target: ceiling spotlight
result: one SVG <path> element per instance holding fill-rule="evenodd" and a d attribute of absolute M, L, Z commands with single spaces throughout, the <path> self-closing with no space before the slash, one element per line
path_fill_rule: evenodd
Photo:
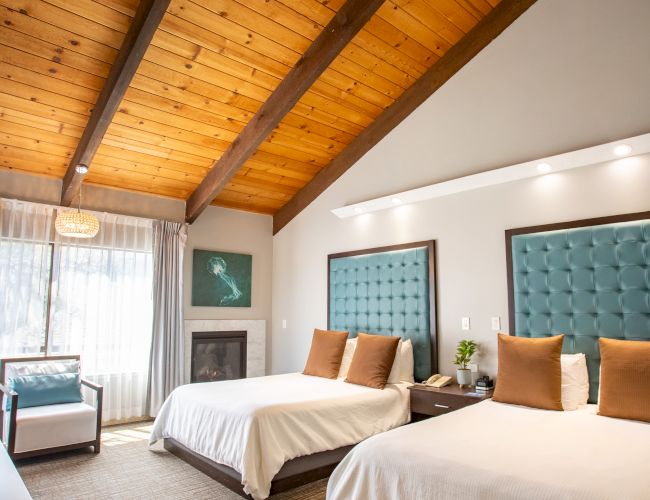
<path fill-rule="evenodd" d="M 87 173 L 89 169 L 87 165 L 83 164 L 78 164 L 77 166 L 76 164 L 75 170 L 77 173 L 83 175 Z"/>
<path fill-rule="evenodd" d="M 396 198 L 392 198 L 392 203 L 396 205 L 401 204 L 402 202 L 400 198 L 394 197 Z"/>
<path fill-rule="evenodd" d="M 355 207 L 354 210 L 355 213 L 359 214 L 363 212 L 363 210 L 359 207 Z"/>
<path fill-rule="evenodd" d="M 613 150 L 614 154 L 618 156 L 625 156 L 631 153 L 632 149 L 629 145 L 625 144 L 622 144 L 615 146 Z"/>
<path fill-rule="evenodd" d="M 547 163 L 539 163 L 537 166 L 537 170 L 542 173 L 547 173 L 551 171 L 552 169 L 551 165 Z"/>

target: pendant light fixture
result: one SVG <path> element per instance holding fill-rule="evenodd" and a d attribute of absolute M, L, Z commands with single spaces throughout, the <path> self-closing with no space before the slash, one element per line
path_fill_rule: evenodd
<path fill-rule="evenodd" d="M 99 221 L 94 215 L 81 211 L 82 186 L 80 186 L 79 197 L 79 203 L 77 211 L 58 211 L 55 221 L 55 228 L 57 233 L 62 236 L 73 238 L 92 238 L 96 236 L 99 230 Z M 88 166 L 80 164 L 75 167 L 76 172 L 82 175 L 88 173 Z"/>

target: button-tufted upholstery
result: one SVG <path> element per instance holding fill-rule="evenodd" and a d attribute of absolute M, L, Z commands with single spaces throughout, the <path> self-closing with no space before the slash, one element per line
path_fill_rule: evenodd
<path fill-rule="evenodd" d="M 576 229 L 512 236 L 514 301 L 515 307 L 515 335 L 529 337 L 539 337 L 565 333 L 564 353 L 586 353 L 590 379 L 590 401 L 595 402 L 598 394 L 599 362 L 598 337 L 603 337 L 634 340 L 650 340 L 650 221 L 597 226 Z"/>
<path fill-rule="evenodd" d="M 330 259 L 329 328 L 335 330 L 348 330 L 353 337 L 359 332 L 398 336 L 412 340 L 414 349 L 414 372 L 417 380 L 429 377 L 432 369 L 431 356 L 428 257 L 427 247 Z"/>

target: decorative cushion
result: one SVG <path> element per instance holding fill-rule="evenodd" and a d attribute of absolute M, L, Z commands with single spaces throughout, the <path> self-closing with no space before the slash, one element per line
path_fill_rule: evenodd
<path fill-rule="evenodd" d="M 601 338 L 599 342 L 601 359 L 599 415 L 612 417 L 650 422 L 650 342 L 620 340 Z"/>
<path fill-rule="evenodd" d="M 379 389 L 383 389 L 387 382 L 394 360 L 398 346 L 400 341 L 400 337 L 391 337 L 359 333 L 357 339 L 357 346 L 354 352 L 353 358 L 345 381 L 349 383 L 357 384 Z"/>
<path fill-rule="evenodd" d="M 315 329 L 313 335 L 311 347 L 307 362 L 303 374 L 310 375 L 333 379 L 337 378 L 346 344 L 348 333 L 347 331 L 328 331 Z"/>
<path fill-rule="evenodd" d="M 9 380 L 9 387 L 18 394 L 18 408 L 24 408 L 57 404 L 82 402 L 81 385 L 79 374 L 71 373 L 59 373 L 61 374 L 20 376 Z"/>
<path fill-rule="evenodd" d="M 563 335 L 545 338 L 530 339 L 498 334 L 498 368 L 497 381 L 493 397 L 494 401 L 552 410 L 563 410 L 561 398 L 561 355 L 563 340 Z"/>

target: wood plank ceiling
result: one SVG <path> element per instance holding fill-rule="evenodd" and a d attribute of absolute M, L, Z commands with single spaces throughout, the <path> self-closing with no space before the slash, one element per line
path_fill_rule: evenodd
<path fill-rule="evenodd" d="M 172 0 L 91 164 L 85 182 L 188 200 L 214 162 L 218 160 L 343 4 L 345 0 Z M 268 214 L 274 214 L 498 4 L 498 0 L 387 0 L 329 66 L 212 202 L 216 205 Z M 63 178 L 138 5 L 139 0 L 0 0 L 0 167 Z"/>

